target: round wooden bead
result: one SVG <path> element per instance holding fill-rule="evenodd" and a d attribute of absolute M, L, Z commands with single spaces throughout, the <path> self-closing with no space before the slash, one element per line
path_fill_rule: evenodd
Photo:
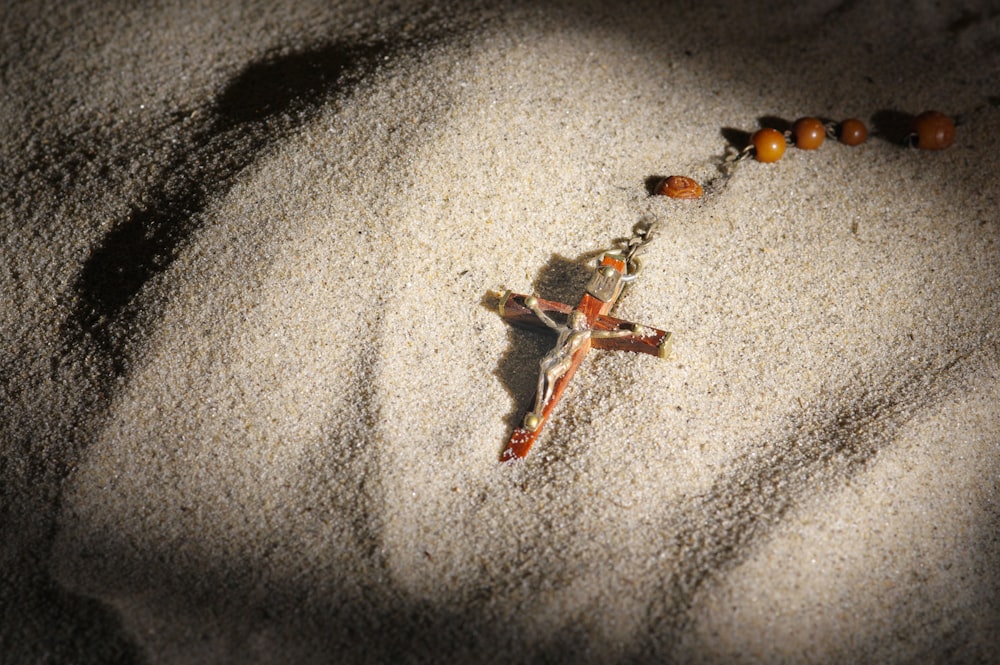
<path fill-rule="evenodd" d="M 763 128 L 753 133 L 750 139 L 755 151 L 754 156 L 757 161 L 768 163 L 774 162 L 780 159 L 785 151 L 786 145 L 786 141 L 783 133 L 771 128 Z"/>
<path fill-rule="evenodd" d="M 915 118 L 913 124 L 913 132 L 915 136 L 915 146 L 921 149 L 938 150 L 947 148 L 953 143 L 955 136 L 955 127 L 953 121 L 945 114 L 935 111 L 926 111 Z"/>
<path fill-rule="evenodd" d="M 863 122 L 854 118 L 850 118 L 840 123 L 839 132 L 839 141 L 850 146 L 855 146 L 861 144 L 867 139 L 868 133 L 867 129 Z"/>
<path fill-rule="evenodd" d="M 819 119 L 811 117 L 799 118 L 794 124 L 792 130 L 795 146 L 801 149 L 810 150 L 816 149 L 820 147 L 824 141 L 826 134 L 826 128 Z"/>
<path fill-rule="evenodd" d="M 698 199 L 703 195 L 704 191 L 702 186 L 696 181 L 691 178 L 684 176 L 672 175 L 661 181 L 655 193 L 677 199 Z"/>

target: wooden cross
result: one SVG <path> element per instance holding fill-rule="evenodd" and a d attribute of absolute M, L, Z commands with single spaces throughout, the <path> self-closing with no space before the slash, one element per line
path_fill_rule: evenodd
<path fill-rule="evenodd" d="M 605 253 L 587 286 L 587 290 L 576 307 L 507 291 L 500 295 L 499 314 L 513 324 L 534 328 L 545 327 L 559 331 L 557 346 L 541 361 L 541 372 L 535 398 L 535 408 L 526 415 L 521 425 L 514 430 L 500 457 L 501 462 L 522 458 L 526 456 L 572 377 L 592 347 L 652 354 L 664 358 L 670 354 L 671 333 L 617 319 L 607 315 L 620 295 L 629 274 L 629 265 L 624 257 Z M 565 319 L 565 323 L 558 323 L 552 314 Z"/>

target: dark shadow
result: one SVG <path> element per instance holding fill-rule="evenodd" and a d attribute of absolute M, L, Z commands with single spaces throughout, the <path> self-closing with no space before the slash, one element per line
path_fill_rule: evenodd
<path fill-rule="evenodd" d="M 648 195 L 653 196 L 657 194 L 657 191 L 660 185 L 668 176 L 656 174 L 647 176 L 644 180 L 644 186 Z"/>
<path fill-rule="evenodd" d="M 276 141 L 304 123 L 332 96 L 345 93 L 379 60 L 400 47 L 398 43 L 379 41 L 361 45 L 336 43 L 311 51 L 274 57 L 250 64 L 222 93 L 203 124 L 193 131 L 195 150 L 171 155 L 156 188 L 136 198 L 146 203 L 115 224 L 84 263 L 75 286 L 79 301 L 62 328 L 66 345 L 70 347 L 86 344 L 99 354 L 107 370 L 118 376 L 126 370 L 125 345 L 136 316 L 130 305 L 147 282 L 170 267 L 180 248 L 202 224 L 200 216 L 208 202 L 231 187 L 236 176 Z"/>
<path fill-rule="evenodd" d="M 737 152 L 739 152 L 746 148 L 750 143 L 750 137 L 752 132 L 740 129 L 729 127 L 723 127 L 720 131 L 721 135 L 731 149 Z"/>
<path fill-rule="evenodd" d="M 105 557 L 135 564 L 120 592 L 126 597 L 136 593 L 152 594 L 161 616 L 183 617 L 188 621 L 167 623 L 156 641 L 178 645 L 170 650 L 183 655 L 189 641 L 211 640 L 225 646 L 223 662 L 318 663 L 456 663 L 515 662 L 529 664 L 562 663 L 586 660 L 589 637 L 573 627 L 528 642 L 515 625 L 500 622 L 484 608 L 491 606 L 492 590 L 486 586 L 467 590 L 461 599 L 428 600 L 396 591 L 391 585 L 379 585 L 372 582 L 318 588 L 312 583 L 291 579 L 255 584 L 242 569 L 246 562 L 193 557 L 177 562 L 177 552 L 166 548 L 148 553 L 144 561 L 135 561 L 129 546 L 110 535 L 95 544 Z M 385 574 L 377 560 L 361 558 L 350 563 L 354 571 L 371 566 L 370 580 Z M 491 644 L 492 655 L 483 652 L 483 644 Z M 142 579 L 142 590 L 131 588 Z M 498 653 L 509 656 L 495 660 Z"/>
<path fill-rule="evenodd" d="M 576 305 L 584 293 L 587 283 L 593 270 L 593 263 L 603 252 L 597 251 L 581 254 L 575 260 L 556 254 L 552 255 L 544 267 L 539 269 L 534 284 L 534 292 L 540 297 Z"/>
<path fill-rule="evenodd" d="M 793 121 L 780 117 L 767 115 L 758 118 L 759 128 L 770 128 L 775 129 L 781 132 L 786 132 L 791 130 L 793 123 Z"/>
<path fill-rule="evenodd" d="M 493 653 L 517 653 L 517 663 L 589 662 L 589 637 L 570 624 L 530 642 L 518 634 L 519 626 L 496 622 L 490 601 L 496 591 L 487 586 L 464 590 L 459 598 L 442 593 L 429 601 L 374 581 L 385 576 L 376 529 L 364 524 L 353 536 L 360 543 L 349 566 L 356 583 L 340 584 L 317 573 L 322 589 L 309 579 L 259 580 L 246 574 L 247 561 L 192 556 L 169 549 L 147 552 L 137 560 L 133 547 L 109 533 L 95 533 L 92 546 L 103 562 L 129 562 L 122 588 L 116 590 L 123 598 L 142 593 L 156 597 L 155 607 L 166 616 L 212 618 L 206 630 L 231 649 L 225 655 L 233 662 L 271 656 L 278 662 L 492 662 L 482 648 L 489 644 Z M 806 413 L 783 438 L 759 440 L 753 450 L 727 466 L 704 493 L 662 508 L 652 523 L 665 535 L 665 560 L 670 562 L 657 587 L 638 590 L 651 606 L 648 616 L 660 619 L 627 648 L 623 662 L 638 664 L 669 662 L 691 625 L 691 610 L 704 586 L 750 558 L 789 513 L 820 486 L 841 486 L 866 468 L 885 446 L 889 446 L 919 408 L 946 400 L 963 363 L 978 358 L 958 356 L 941 365 L 912 369 L 904 377 L 886 376 L 890 391 L 858 394 L 848 380 L 837 393 L 844 406 L 820 424 Z M 613 564 L 607 568 L 608 583 L 618 588 L 631 588 Z M 250 643 L 249 635 L 267 636 L 270 642 Z M 882 433 L 876 443 L 868 434 L 874 427 Z M 182 637 L 189 626 L 169 626 Z M 331 461 L 344 455 L 330 448 Z M 625 557 L 645 556 L 639 552 L 623 552 Z M 535 493 L 546 483 L 536 479 Z"/>
<path fill-rule="evenodd" d="M 95 393 L 84 401 L 96 412 L 106 407 L 110 382 L 128 371 L 128 345 L 144 334 L 136 329 L 139 294 L 148 283 L 170 267 L 186 243 L 203 224 L 201 216 L 208 202 L 219 199 L 234 183 L 237 176 L 277 142 L 303 124 L 334 97 L 347 94 L 378 64 L 408 47 L 405 38 L 390 36 L 360 44 L 335 42 L 306 52 L 277 55 L 249 64 L 222 93 L 205 114 L 175 114 L 172 119 L 182 125 L 194 140 L 183 141 L 184 148 L 167 157 L 154 187 L 134 197 L 142 203 L 114 225 L 85 261 L 73 288 L 78 302 L 60 328 L 65 356 L 85 358 Z M 21 579 L 1 590 L 7 614 L 18 605 L 47 608 L 47 615 L 35 614 L 38 635 L 7 635 L 6 626 L 24 622 L 4 619 L 0 640 L 6 655 L 24 662 L 141 663 L 142 658 L 122 629 L 116 612 L 101 602 L 62 589 L 48 578 L 47 563 L 62 494 L 45 507 L 52 511 L 35 519 L 48 524 L 47 535 L 32 546 L 44 553 L 37 561 L 19 568 Z M 55 468 L 47 458 L 36 463 L 46 466 L 46 486 L 59 485 L 70 471 L 84 441 L 67 444 L 65 456 Z M 50 642 L 57 644 L 42 655 L 31 651 Z M 143 303 L 143 308 L 158 313 L 156 303 Z"/>
<path fill-rule="evenodd" d="M 702 586 L 743 562 L 769 539 L 772 531 L 792 509 L 822 485 L 839 486 L 863 470 L 884 447 L 891 445 L 898 434 L 921 408 L 944 400 L 955 385 L 954 375 L 968 368 L 962 367 L 972 356 L 958 353 L 941 365 L 910 370 L 905 377 L 887 376 L 883 384 L 892 387 L 884 392 L 857 393 L 849 380 L 837 395 L 842 407 L 817 429 L 809 416 L 797 423 L 785 439 L 760 441 L 750 453 L 732 463 L 707 492 L 666 510 L 659 524 L 662 529 L 674 535 L 669 559 L 678 562 L 663 587 L 649 594 L 657 615 L 668 618 L 653 642 L 635 647 L 638 655 L 628 662 L 649 663 L 670 655 L 690 627 L 690 610 Z M 880 433 L 877 443 L 866 434 L 875 427 Z"/>
<path fill-rule="evenodd" d="M 501 355 L 494 372 L 507 392 L 512 396 L 516 407 L 503 418 L 507 428 L 511 430 L 518 425 L 534 399 L 539 369 L 539 363 L 555 341 L 555 332 L 544 329 L 530 330 L 513 326 L 508 326 L 508 350 Z M 556 301 L 575 306 L 584 292 L 591 270 L 587 264 L 598 255 L 592 253 L 581 256 L 577 261 L 553 253 L 545 266 L 538 271 L 532 293 L 543 299 Z M 496 312 L 496 300 L 488 297 L 482 303 Z M 497 325 L 507 325 L 501 318 L 497 313 Z M 498 453 L 505 442 L 498 442 Z"/>
<path fill-rule="evenodd" d="M 147 662 L 145 657 L 125 633 L 118 612 L 100 601 L 69 592 L 48 578 L 46 569 L 30 565 L 17 565 L 18 579 L 11 584 L 0 583 L 0 598 L 4 600 L 0 614 L 0 645 L 5 663 L 17 664 L 42 663 L 72 663 L 82 665 L 135 665 Z M 30 622 L 25 622 L 21 613 L 29 608 L 32 614 Z M 20 628 L 15 635 L 12 630 L 15 625 Z"/>
<path fill-rule="evenodd" d="M 915 116 L 913 114 L 895 110 L 888 109 L 878 111 L 872 115 L 871 119 L 873 128 L 872 135 L 882 140 L 897 145 L 909 145 L 909 138 L 912 134 L 912 127 Z"/>

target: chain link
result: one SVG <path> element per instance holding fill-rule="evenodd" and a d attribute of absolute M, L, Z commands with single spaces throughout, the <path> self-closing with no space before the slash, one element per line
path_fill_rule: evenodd
<path fill-rule="evenodd" d="M 657 235 L 653 233 L 657 226 L 657 221 L 650 222 L 640 222 L 633 229 L 633 234 L 624 244 L 623 248 L 619 249 L 608 250 L 606 254 L 620 257 L 626 264 L 627 273 L 624 277 L 624 281 L 631 282 L 637 277 L 642 268 L 641 262 L 637 255 L 639 251 L 651 242 Z"/>
<path fill-rule="evenodd" d="M 654 231 L 658 223 L 654 222 L 641 222 L 634 227 L 632 237 L 627 241 L 624 256 L 626 263 L 631 264 L 639 250 L 646 246 L 656 237 Z"/>

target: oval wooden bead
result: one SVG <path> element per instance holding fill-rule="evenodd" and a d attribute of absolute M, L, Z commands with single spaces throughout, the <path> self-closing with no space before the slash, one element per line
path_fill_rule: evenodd
<path fill-rule="evenodd" d="M 805 117 L 799 119 L 794 123 L 792 133 L 793 133 L 795 146 L 801 149 L 810 150 L 816 149 L 820 147 L 824 141 L 826 136 L 826 129 L 823 123 L 819 119 L 811 117 Z"/>
<path fill-rule="evenodd" d="M 913 124 L 913 132 L 915 136 L 915 146 L 921 149 L 936 150 L 944 149 L 952 145 L 955 137 L 955 127 L 953 121 L 945 114 L 935 111 L 926 111 L 915 118 Z"/>
<path fill-rule="evenodd" d="M 855 146 L 863 143 L 867 139 L 868 133 L 867 129 L 863 122 L 855 118 L 849 118 L 840 123 L 838 137 L 840 142 L 849 146 Z"/>
<path fill-rule="evenodd" d="M 703 195 L 704 191 L 702 186 L 696 181 L 691 178 L 684 176 L 672 175 L 661 181 L 655 193 L 677 199 L 698 199 Z"/>
<path fill-rule="evenodd" d="M 755 151 L 754 156 L 757 161 L 768 163 L 774 162 L 780 159 L 785 151 L 786 145 L 786 141 L 783 133 L 771 128 L 764 128 L 755 132 L 751 137 L 751 142 Z"/>

